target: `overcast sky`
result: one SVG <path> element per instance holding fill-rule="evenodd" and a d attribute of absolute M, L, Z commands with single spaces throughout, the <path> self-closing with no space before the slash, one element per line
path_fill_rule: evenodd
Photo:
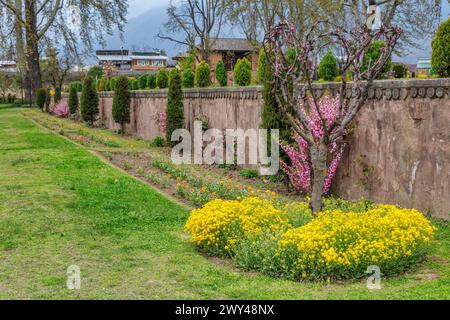
<path fill-rule="evenodd" d="M 167 6 L 169 4 L 170 0 L 129 0 L 129 7 L 128 18 L 132 18 L 144 12 L 153 7 L 163 7 Z"/>

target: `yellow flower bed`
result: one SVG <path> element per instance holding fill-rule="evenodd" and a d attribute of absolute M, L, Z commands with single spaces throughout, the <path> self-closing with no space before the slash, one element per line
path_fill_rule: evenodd
<path fill-rule="evenodd" d="M 284 212 L 274 207 L 271 200 L 252 197 L 241 200 L 226 200 L 216 199 L 209 202 L 201 208 L 193 210 L 185 226 L 185 230 L 192 236 L 192 242 L 201 248 L 212 254 L 223 255 L 232 252 L 235 243 L 252 235 L 257 235 L 264 231 L 275 232 L 288 227 L 288 221 Z"/>
<path fill-rule="evenodd" d="M 299 228 L 289 230 L 280 237 L 277 253 L 280 258 L 280 267 L 289 277 L 297 279 L 340 278 L 362 276 L 369 265 L 379 265 L 383 274 L 396 273 L 406 268 L 416 260 L 420 254 L 421 245 L 429 242 L 435 229 L 431 224 L 421 213 L 414 209 L 402 209 L 392 205 L 380 205 L 363 213 L 343 212 L 339 210 L 321 212 L 317 217 L 307 224 Z"/>

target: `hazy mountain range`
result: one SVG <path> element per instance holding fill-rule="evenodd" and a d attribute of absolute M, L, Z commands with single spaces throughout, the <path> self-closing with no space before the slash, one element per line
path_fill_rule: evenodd
<path fill-rule="evenodd" d="M 139 50 L 156 48 L 165 50 L 169 57 L 175 56 L 179 51 L 183 51 L 185 48 L 170 41 L 166 40 L 162 40 L 156 37 L 159 31 L 164 31 L 164 24 L 167 20 L 166 7 L 154 7 L 130 19 L 125 28 L 122 41 L 117 31 L 114 35 L 106 37 L 107 43 L 106 48 L 111 49 L 118 49 L 122 48 L 132 50 Z M 394 60 L 401 60 L 410 63 L 416 63 L 418 57 L 426 57 L 430 55 L 430 39 L 425 39 L 421 41 L 423 44 L 423 50 L 416 51 L 412 54 L 399 58 L 394 58 Z M 225 36 L 244 37 L 239 32 L 229 27 L 223 27 L 221 36 Z M 445 4 L 443 10 L 443 19 L 449 16 L 450 4 Z M 178 35 L 178 39 L 182 39 L 182 35 Z M 102 49 L 99 45 L 96 49 Z M 96 63 L 95 59 L 90 63 Z M 173 37 L 177 37 L 177 35 L 170 35 Z"/>

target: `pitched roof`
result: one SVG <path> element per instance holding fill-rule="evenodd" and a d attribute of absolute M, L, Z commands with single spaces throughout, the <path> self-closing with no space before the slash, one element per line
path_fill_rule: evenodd
<path fill-rule="evenodd" d="M 212 48 L 210 48 L 214 51 L 253 51 L 254 49 L 250 42 L 246 39 L 234 38 L 218 38 L 212 40 Z"/>

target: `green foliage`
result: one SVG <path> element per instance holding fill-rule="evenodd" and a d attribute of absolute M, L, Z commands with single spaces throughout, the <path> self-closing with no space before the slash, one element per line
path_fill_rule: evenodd
<path fill-rule="evenodd" d="M 105 80 L 104 78 L 100 78 L 99 80 L 98 78 L 97 85 L 97 91 L 100 92 L 105 91 Z"/>
<path fill-rule="evenodd" d="M 103 68 L 100 66 L 93 66 L 92 69 L 91 67 L 87 73 L 87 76 L 92 78 L 96 80 L 102 78 L 103 76 Z"/>
<path fill-rule="evenodd" d="M 139 90 L 140 83 L 138 79 L 133 79 L 132 82 L 132 90 Z M 145 90 L 145 87 L 144 88 Z"/>
<path fill-rule="evenodd" d="M 79 103 L 78 98 L 77 89 L 75 85 L 71 85 L 69 91 L 68 106 L 69 104 L 69 111 L 71 115 L 76 114 L 78 109 Z"/>
<path fill-rule="evenodd" d="M 169 83 L 168 96 L 166 116 L 166 139 L 168 143 L 170 143 L 172 134 L 174 130 L 178 129 L 183 128 L 184 120 L 183 94 L 181 87 L 181 77 L 179 72 L 176 68 L 170 71 L 170 79 Z"/>
<path fill-rule="evenodd" d="M 105 91 L 111 91 L 110 84 L 110 80 L 106 79 L 105 82 Z"/>
<path fill-rule="evenodd" d="M 109 82 L 110 90 L 110 91 L 114 91 L 116 87 L 117 82 L 117 78 L 116 77 L 112 77 Z"/>
<path fill-rule="evenodd" d="M 57 103 L 61 100 L 62 96 L 61 92 L 61 88 L 57 87 L 56 89 L 55 87 L 55 92 L 54 99 L 55 105 Z"/>
<path fill-rule="evenodd" d="M 164 138 L 159 136 L 155 138 L 150 142 L 150 146 L 153 147 L 164 147 L 166 144 L 166 142 Z"/>
<path fill-rule="evenodd" d="M 258 171 L 254 169 L 246 168 L 244 168 L 239 171 L 239 172 L 241 176 L 248 179 L 252 179 L 257 177 L 258 175 Z"/>
<path fill-rule="evenodd" d="M 162 89 L 167 88 L 169 80 L 169 77 L 167 72 L 164 68 L 160 68 L 162 69 L 159 69 L 157 74 L 156 77 L 156 84 L 158 88 Z"/>
<path fill-rule="evenodd" d="M 49 110 L 49 109 L 51 102 L 51 98 L 50 89 L 46 89 L 46 94 L 45 109 L 48 110 Z"/>
<path fill-rule="evenodd" d="M 36 93 L 35 102 L 38 108 L 40 109 L 44 109 L 45 103 L 46 105 L 47 93 L 47 89 L 43 88 L 39 88 L 41 89 L 37 89 Z"/>
<path fill-rule="evenodd" d="M 152 75 L 148 75 L 147 80 L 147 87 L 151 89 L 155 89 L 156 87 L 156 75 L 150 74 Z"/>
<path fill-rule="evenodd" d="M 383 40 L 376 40 L 371 43 L 367 49 L 366 53 L 364 57 L 362 68 L 363 70 L 367 70 L 368 66 L 372 65 L 378 61 L 381 56 L 381 49 L 386 46 Z M 387 74 L 391 69 L 392 68 L 392 64 L 391 59 L 388 59 L 382 69 L 377 78 L 378 79 L 386 78 Z"/>
<path fill-rule="evenodd" d="M 205 61 L 201 61 L 198 65 L 195 74 L 195 85 L 198 87 L 206 87 L 210 86 L 211 82 L 211 71 L 209 66 Z"/>
<path fill-rule="evenodd" d="M 193 69 L 187 68 L 183 73 L 183 78 L 182 83 L 183 87 L 187 88 L 191 88 L 194 87 L 195 76 L 192 70 Z"/>
<path fill-rule="evenodd" d="M 274 94 L 273 93 L 273 83 L 274 79 L 270 64 L 264 63 L 260 65 L 259 72 L 263 87 L 262 92 L 263 102 L 263 106 L 261 118 L 261 128 L 268 129 L 279 129 L 280 140 L 287 143 L 293 142 L 290 126 L 286 117 L 286 114 L 281 111 Z M 268 140 L 267 142 L 269 155 L 270 153 L 270 135 L 268 135 Z M 263 49 L 259 59 L 261 60 L 261 55 L 266 56 Z M 266 60 L 264 56 L 264 62 Z M 293 113 L 293 110 L 289 111 Z"/>
<path fill-rule="evenodd" d="M 395 78 L 405 78 L 407 74 L 408 70 L 408 67 L 404 64 L 398 63 L 393 65 L 392 69 L 395 73 Z"/>
<path fill-rule="evenodd" d="M 328 81 L 333 81 L 336 76 L 337 78 L 339 72 L 338 67 L 337 61 L 335 57 L 331 51 L 329 51 L 322 59 L 320 62 L 318 70 L 318 74 L 320 78 L 325 80 Z"/>
<path fill-rule="evenodd" d="M 221 60 L 219 60 L 216 66 L 216 78 L 220 85 L 220 86 L 224 87 L 227 86 L 227 73 L 226 71 L 224 62 Z"/>
<path fill-rule="evenodd" d="M 133 90 L 133 81 L 136 79 L 132 77 L 128 77 L 127 79 L 128 83 L 128 88 L 129 90 Z"/>
<path fill-rule="evenodd" d="M 90 77 L 85 77 L 83 84 L 83 89 L 81 94 L 80 103 L 80 112 L 83 120 L 89 124 L 89 125 L 93 125 L 94 121 L 95 121 L 99 111 L 98 107 L 99 101 L 98 95 L 95 87 L 93 79 Z"/>
<path fill-rule="evenodd" d="M 244 58 L 238 60 L 234 68 L 234 83 L 239 86 L 247 86 L 251 84 L 251 77 L 252 67 L 251 63 L 248 59 L 244 57 Z"/>
<path fill-rule="evenodd" d="M 120 133 L 124 134 L 124 127 L 125 123 L 130 123 L 130 104 L 131 98 L 130 93 L 128 87 L 128 81 L 127 77 L 123 76 L 119 77 L 113 97 L 112 114 L 115 121 L 121 125 Z"/>
<path fill-rule="evenodd" d="M 70 86 L 74 86 L 76 88 L 77 92 L 82 92 L 82 86 L 83 88 L 82 82 L 78 81 L 73 81 L 75 82 L 71 82 L 70 85 Z"/>
<path fill-rule="evenodd" d="M 141 75 L 138 79 L 138 89 L 143 90 L 147 88 L 147 80 L 148 76 L 146 75 Z"/>
<path fill-rule="evenodd" d="M 262 48 L 259 53 L 258 63 L 257 74 L 257 80 L 259 84 L 263 84 L 264 82 L 266 70 L 267 62 L 264 48 Z"/>
<path fill-rule="evenodd" d="M 436 32 L 435 36 L 432 42 L 432 52 L 431 63 L 433 71 L 443 77 L 450 77 L 450 18 L 448 18 L 447 21 L 442 22 L 438 28 Z"/>

